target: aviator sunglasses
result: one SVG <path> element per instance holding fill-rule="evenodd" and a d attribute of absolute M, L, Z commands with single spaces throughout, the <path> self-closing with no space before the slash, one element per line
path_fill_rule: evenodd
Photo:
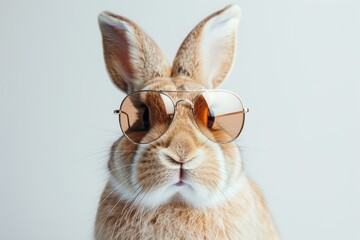
<path fill-rule="evenodd" d="M 120 127 L 124 135 L 132 142 L 138 144 L 148 144 L 160 138 L 169 128 L 176 116 L 177 110 L 180 105 L 190 107 L 189 111 L 192 112 L 193 119 L 201 133 L 210 140 L 217 143 L 228 143 L 235 140 L 240 134 L 244 125 L 245 115 L 249 110 L 243 107 L 242 101 L 236 94 L 229 91 L 222 90 L 186 91 L 170 91 L 142 90 L 128 94 L 123 100 L 120 106 L 119 110 L 115 110 L 114 113 L 119 115 L 119 119 Z M 171 96 L 173 96 L 181 99 L 175 101 Z M 183 98 L 183 96 L 189 96 L 189 98 Z"/>

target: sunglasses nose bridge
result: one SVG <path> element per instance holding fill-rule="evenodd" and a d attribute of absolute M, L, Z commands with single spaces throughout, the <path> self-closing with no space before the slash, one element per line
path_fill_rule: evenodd
<path fill-rule="evenodd" d="M 194 107 L 194 106 L 193 102 L 187 99 L 182 99 L 178 100 L 175 104 L 175 109 L 176 109 L 179 103 L 184 103 L 182 102 L 187 103 L 191 106 L 192 110 Z"/>

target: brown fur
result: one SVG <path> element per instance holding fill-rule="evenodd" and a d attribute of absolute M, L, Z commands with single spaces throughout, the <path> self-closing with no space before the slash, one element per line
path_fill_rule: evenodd
<path fill-rule="evenodd" d="M 141 148 L 124 137 L 115 142 L 112 148 L 109 163 L 111 178 L 104 191 L 99 206 L 96 221 L 95 236 L 96 240 L 156 239 L 211 239 L 274 240 L 279 239 L 277 232 L 262 195 L 255 183 L 246 176 L 243 170 L 239 150 L 234 142 L 216 145 L 205 138 L 201 136 L 192 114 L 191 107 L 187 102 L 177 102 L 183 99 L 194 99 L 197 93 L 190 92 L 167 93 L 177 103 L 175 117 L 163 136 L 151 143 L 135 162 L 135 154 Z M 225 45 L 220 70 L 213 79 L 205 79 L 202 72 L 205 60 L 198 55 L 204 27 L 210 20 L 228 13 L 237 14 L 237 7 L 228 7 L 206 18 L 190 33 L 181 46 L 175 59 L 171 73 L 165 57 L 152 39 L 130 20 L 110 13 L 104 13 L 99 17 L 103 38 L 105 59 L 110 76 L 115 84 L 122 90 L 128 93 L 145 88 L 149 90 L 200 90 L 216 86 L 222 82 L 230 70 L 234 54 L 236 30 L 227 38 L 231 42 Z M 221 189 L 219 198 L 225 196 L 225 190 L 240 189 L 220 203 L 205 207 L 195 207 L 183 200 L 178 193 L 165 203 L 150 207 L 128 199 L 126 195 L 119 190 L 120 185 L 136 195 L 135 201 L 140 193 L 151 193 L 178 175 L 180 163 L 188 179 L 212 193 Z M 156 112 L 160 106 L 157 98 L 150 95 L 145 101 L 156 113 L 159 120 L 145 138 L 158 136 L 161 122 L 166 121 Z M 223 139 L 224 135 L 220 134 L 212 138 Z M 220 149 L 224 163 L 218 159 Z M 160 152 L 166 157 L 159 157 Z M 200 150 L 202 155 L 198 156 Z"/>
<path fill-rule="evenodd" d="M 108 71 L 114 83 L 122 90 L 126 92 L 131 92 L 143 86 L 144 82 L 155 77 L 169 77 L 171 71 L 166 59 L 157 45 L 151 38 L 134 23 L 128 19 L 105 11 L 101 16 L 105 16 L 113 21 L 122 23 L 131 26 L 134 32 L 134 37 L 140 44 L 136 45 L 133 49 L 128 48 L 129 42 L 127 38 L 127 32 L 120 28 L 115 28 L 102 22 L 100 24 L 103 35 L 103 43 L 105 60 Z M 134 89 L 132 86 L 131 80 L 139 81 Z M 116 39 L 116 44 L 113 40 L 114 36 L 118 36 Z M 120 59 L 119 56 L 123 56 Z M 127 74 L 123 74 L 125 71 Z"/>

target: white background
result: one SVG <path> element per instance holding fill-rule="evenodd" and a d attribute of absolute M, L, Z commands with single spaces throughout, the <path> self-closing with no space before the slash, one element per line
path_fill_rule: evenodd
<path fill-rule="evenodd" d="M 237 92 L 251 111 L 247 116 L 244 132 L 238 140 L 244 155 L 247 170 L 263 190 L 283 239 L 295 240 L 314 239 L 360 239 L 359 225 L 360 221 L 360 126 L 360 2 L 356 0 L 270 0 L 240 1 L 180 0 L 137 0 L 89 1 L 1 0 L 0 7 L 0 239 L 9 240 L 87 240 L 91 239 L 98 200 L 107 178 L 106 165 L 109 147 L 120 135 L 117 119 L 112 112 L 120 103 L 124 95 L 113 86 L 107 75 L 103 60 L 101 38 L 97 23 L 97 14 L 106 9 L 132 19 L 153 37 L 167 55 L 171 62 L 180 44 L 187 34 L 201 19 L 231 3 L 239 3 L 243 13 L 239 28 L 237 58 L 233 71 L 222 88 Z"/>

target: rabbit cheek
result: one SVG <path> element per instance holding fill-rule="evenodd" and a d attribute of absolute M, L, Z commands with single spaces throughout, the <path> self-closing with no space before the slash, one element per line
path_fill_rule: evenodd
<path fill-rule="evenodd" d="M 109 170 L 111 174 L 119 183 L 124 184 L 128 184 L 131 177 L 132 167 L 133 163 L 134 155 L 137 152 L 138 146 L 129 142 L 126 138 L 123 137 L 114 143 L 111 150 L 110 157 L 109 166 Z"/>
<path fill-rule="evenodd" d="M 231 143 L 227 144 L 221 145 L 222 153 L 223 151 L 226 161 L 226 170 L 228 174 L 228 182 L 230 185 L 233 184 L 239 180 L 243 174 L 243 165 L 239 149 L 238 148 L 235 143 Z"/>
<path fill-rule="evenodd" d="M 216 192 L 224 178 L 222 169 L 223 168 L 223 164 L 219 162 L 217 158 L 215 153 L 210 153 L 205 156 L 206 161 L 203 161 L 201 165 L 197 169 L 191 170 L 189 172 L 189 178 L 202 187 L 200 188 L 205 188 L 207 192 L 211 193 Z"/>
<path fill-rule="evenodd" d="M 148 149 L 139 160 L 135 166 L 136 170 L 136 182 L 140 185 L 142 190 L 147 192 L 151 192 L 156 190 L 163 186 L 167 179 L 167 169 L 159 162 L 156 149 Z"/>

